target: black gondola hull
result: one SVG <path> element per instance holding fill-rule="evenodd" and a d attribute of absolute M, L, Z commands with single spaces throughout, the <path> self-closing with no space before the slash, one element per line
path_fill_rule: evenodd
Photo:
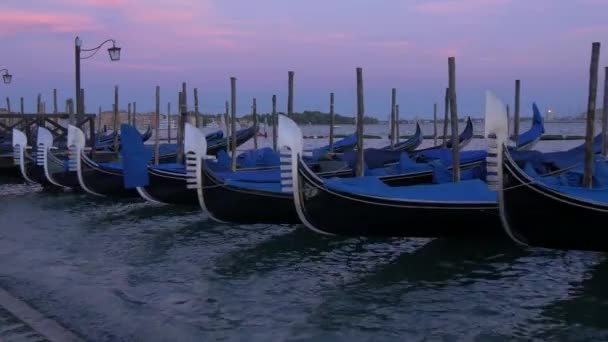
<path fill-rule="evenodd" d="M 57 190 L 61 188 L 57 186 L 48 181 L 43 167 L 36 164 L 32 161 L 26 166 L 26 170 L 28 177 L 34 181 L 39 184 L 44 188 L 50 190 Z"/>
<path fill-rule="evenodd" d="M 206 209 L 213 218 L 221 221 L 242 224 L 255 224 L 259 223 L 272 224 L 295 224 L 300 223 L 293 201 L 292 194 L 288 193 L 280 193 L 261 191 L 239 188 L 223 184 L 222 180 L 219 179 L 209 170 L 203 165 L 202 174 L 202 180 L 204 201 Z"/>
<path fill-rule="evenodd" d="M 570 249 L 600 251 L 607 251 L 608 247 L 603 226 L 608 219 L 608 205 L 580 200 L 560 193 L 533 182 L 528 177 L 505 152 L 503 167 L 503 190 L 499 197 L 501 213 L 507 232 L 518 242 L 534 246 L 558 249 Z"/>
<path fill-rule="evenodd" d="M 149 182 L 144 188 L 147 194 L 157 201 L 169 204 L 190 204 L 194 205 L 198 204 L 198 199 L 196 190 L 187 188 L 187 176 L 183 174 L 162 171 L 148 168 Z"/>
<path fill-rule="evenodd" d="M 470 238 L 506 237 L 501 228 L 497 205 L 493 203 L 440 203 L 392 200 L 375 198 L 372 200 L 368 197 L 330 191 L 324 185 L 322 181 L 313 174 L 300 162 L 298 169 L 298 181 L 300 185 L 298 196 L 304 216 L 311 227 L 318 231 L 330 234 L 352 236 L 409 237 L 447 237 Z"/>
<path fill-rule="evenodd" d="M 136 197 L 140 197 L 136 189 L 127 189 L 124 187 L 123 174 L 118 170 L 104 168 L 97 165 L 84 156 L 81 156 L 82 179 L 86 188 L 100 195 L 114 197 L 123 197 L 127 198 Z"/>

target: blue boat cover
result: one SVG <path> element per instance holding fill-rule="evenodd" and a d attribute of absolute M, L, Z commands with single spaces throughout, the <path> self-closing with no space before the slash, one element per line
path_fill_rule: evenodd
<path fill-rule="evenodd" d="M 405 152 L 397 151 L 386 150 L 382 149 L 368 148 L 364 150 L 364 159 L 369 168 L 374 169 L 383 167 L 387 164 L 392 163 L 399 161 L 400 157 Z M 352 150 L 346 152 L 338 159 L 344 161 L 348 164 L 350 168 L 355 168 L 357 159 L 357 151 Z"/>
<path fill-rule="evenodd" d="M 120 132 L 122 147 L 120 154 L 122 156 L 123 168 L 123 179 L 125 188 L 129 189 L 148 185 L 149 181 L 147 165 L 149 161 L 153 158 L 153 153 L 151 149 L 145 147 L 141 135 L 136 128 L 130 125 L 122 124 Z"/>
<path fill-rule="evenodd" d="M 533 103 L 533 120 L 531 128 L 527 131 L 522 134 L 520 134 L 516 143 L 518 147 L 524 146 L 540 138 L 545 131 L 542 117 L 536 103 Z"/>
<path fill-rule="evenodd" d="M 152 165 L 150 166 L 151 168 L 167 172 L 169 172 L 181 174 L 186 174 L 186 169 L 184 165 L 179 163 L 161 163 L 157 165 Z"/>
<path fill-rule="evenodd" d="M 445 148 L 439 148 L 437 149 L 432 149 L 420 152 L 416 156 L 418 162 L 438 160 L 444 165 L 448 166 L 452 165 L 452 150 Z M 459 153 L 459 159 L 461 164 L 479 161 L 485 159 L 487 156 L 487 151 L 483 150 L 471 150 L 467 151 L 463 151 Z"/>
<path fill-rule="evenodd" d="M 249 150 L 244 152 L 237 156 L 237 165 L 242 168 L 267 167 L 280 165 L 280 154 L 271 148 L 267 147 L 266 148 L 256 149 Z"/>
<path fill-rule="evenodd" d="M 445 165 L 438 161 L 429 163 L 433 168 L 433 183 L 438 184 L 452 182 L 453 180 L 453 171 L 449 170 Z M 466 169 L 460 171 L 460 180 L 466 180 L 476 179 L 485 180 L 486 178 L 486 171 L 487 171 L 485 163 L 481 164 L 472 168 Z"/>
<path fill-rule="evenodd" d="M 537 173 L 531 163 L 527 163 L 524 169 L 526 173 L 547 188 L 566 195 L 580 199 L 600 203 L 608 204 L 608 167 L 604 161 L 599 161 L 594 164 L 593 189 L 584 188 L 580 186 L 582 179 L 582 173 L 568 172 L 555 176 L 542 176 Z"/>
<path fill-rule="evenodd" d="M 177 152 L 177 144 L 159 144 L 159 155 L 162 156 L 166 156 L 172 154 L 176 154 Z M 144 145 L 146 149 L 148 149 L 153 152 L 154 150 L 154 145 Z"/>
<path fill-rule="evenodd" d="M 554 175 L 546 176 L 540 175 L 531 162 L 527 162 L 523 170 L 527 174 L 538 181 L 546 185 L 556 186 L 579 187 L 582 185 L 583 176 L 584 172 L 582 165 L 564 172 Z M 608 164 L 600 158 L 594 161 L 593 166 L 592 184 L 593 188 L 608 188 Z"/>
<path fill-rule="evenodd" d="M 542 174 L 547 173 L 555 169 L 564 169 L 583 164 L 585 144 L 584 143 L 567 151 L 562 151 L 546 153 L 535 151 L 510 151 L 512 158 L 520 165 L 530 162 L 537 171 Z M 595 154 L 601 153 L 602 140 L 601 133 L 593 139 L 593 150 Z"/>
<path fill-rule="evenodd" d="M 280 154 L 271 148 L 263 148 L 259 149 L 253 149 L 243 152 L 237 156 L 237 168 L 270 167 L 280 165 Z M 229 171 L 231 168 L 231 156 L 224 150 L 219 150 L 216 155 L 217 161 L 211 168 L 215 171 Z"/>
<path fill-rule="evenodd" d="M 486 183 L 477 179 L 460 181 L 455 183 L 431 184 L 397 187 L 388 186 L 376 177 L 359 177 L 355 178 L 333 178 L 325 180 L 327 188 L 334 191 L 356 195 L 360 195 L 391 199 L 434 202 L 491 202 L 493 203 L 497 201 L 496 192 L 489 190 Z"/>

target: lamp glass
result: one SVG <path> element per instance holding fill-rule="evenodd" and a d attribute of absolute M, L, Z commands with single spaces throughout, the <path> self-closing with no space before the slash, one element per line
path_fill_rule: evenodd
<path fill-rule="evenodd" d="M 120 60 L 120 56 L 121 48 L 114 46 L 113 47 L 108 49 L 109 54 L 111 61 L 118 61 Z"/>
<path fill-rule="evenodd" d="M 3 74 L 3 80 L 5 84 L 10 84 L 12 80 L 12 75 L 7 73 Z"/>

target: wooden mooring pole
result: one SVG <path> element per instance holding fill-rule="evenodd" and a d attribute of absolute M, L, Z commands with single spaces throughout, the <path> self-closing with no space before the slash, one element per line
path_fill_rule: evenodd
<path fill-rule="evenodd" d="M 519 135 L 520 113 L 520 89 L 521 85 L 520 80 L 516 80 L 515 83 L 515 94 L 514 115 L 513 132 L 513 136 L 515 141 L 518 141 Z"/>
<path fill-rule="evenodd" d="M 184 152 L 185 130 L 185 126 L 186 122 L 189 122 L 188 115 L 188 111 L 187 88 L 187 83 L 183 81 L 182 86 L 182 104 L 180 112 L 181 113 L 180 118 L 179 126 L 180 134 L 180 150 L 182 154 L 182 162 L 184 161 L 183 156 Z"/>
<path fill-rule="evenodd" d="M 155 131 L 154 154 L 154 162 L 157 166 L 159 163 L 159 156 L 160 134 L 160 86 L 156 86 L 155 99 Z"/>
<path fill-rule="evenodd" d="M 253 124 L 255 128 L 255 133 L 253 139 L 254 145 L 254 149 L 257 149 L 258 147 L 257 133 L 258 129 L 257 107 L 256 99 L 257 98 L 253 98 L 252 111 L 252 116 Z"/>
<path fill-rule="evenodd" d="M 333 152 L 334 136 L 335 117 L 334 108 L 334 92 L 330 93 L 330 119 L 329 140 L 329 150 Z"/>
<path fill-rule="evenodd" d="M 53 90 L 53 114 L 57 114 L 58 112 L 57 92 L 57 90 L 55 87 Z"/>
<path fill-rule="evenodd" d="M 99 106 L 98 111 L 98 115 L 97 120 L 98 118 L 98 124 L 97 131 L 98 135 L 99 135 L 101 131 L 102 121 L 102 108 L 103 107 Z"/>
<path fill-rule="evenodd" d="M 171 141 L 171 104 L 172 103 L 168 102 L 167 107 L 167 136 L 168 142 L 170 145 Z"/>
<path fill-rule="evenodd" d="M 510 112 L 510 108 L 509 104 L 506 104 L 507 123 L 507 136 L 510 137 L 511 135 L 511 123 Z"/>
<path fill-rule="evenodd" d="M 156 91 L 154 111 L 154 123 L 155 121 L 154 130 L 154 164 L 158 165 L 160 141 L 160 86 L 156 86 Z"/>
<path fill-rule="evenodd" d="M 595 41 L 592 45 L 592 52 L 590 68 L 588 103 L 586 123 L 585 150 L 585 159 L 583 181 L 583 187 L 592 188 L 593 184 L 592 180 L 593 174 L 593 168 L 594 154 L 593 147 L 594 129 L 596 105 L 598 74 L 600 50 L 600 43 Z"/>
<path fill-rule="evenodd" d="M 448 59 L 449 73 L 449 93 L 450 103 L 452 138 L 452 163 L 453 181 L 457 183 L 460 179 L 459 147 L 458 120 L 456 94 L 456 70 L 455 57 L 451 57 Z"/>
<path fill-rule="evenodd" d="M 113 118 L 113 141 L 114 151 L 118 154 L 119 147 L 118 142 L 118 125 L 119 117 L 118 119 L 119 103 L 119 96 L 118 87 L 116 84 L 115 88 L 114 97 L 114 104 L 113 111 L 114 109 Z"/>
<path fill-rule="evenodd" d="M 232 171 L 236 171 L 236 166 L 237 168 L 236 161 L 237 157 L 236 144 L 237 143 L 236 136 L 236 80 L 235 76 L 230 78 L 231 84 L 231 141 L 230 145 L 232 154 L 231 155 L 231 165 Z"/>
<path fill-rule="evenodd" d="M 11 111 L 10 98 L 8 97 L 6 97 L 7 111 L 8 114 L 10 114 L 13 112 Z"/>
<path fill-rule="evenodd" d="M 225 109 L 224 116 L 225 126 L 226 132 L 225 130 L 226 139 L 230 139 L 229 138 L 231 134 L 230 125 L 229 114 L 230 116 L 230 108 L 229 101 L 226 101 L 225 104 Z M 227 146 L 229 146 L 231 144 L 228 142 Z"/>
<path fill-rule="evenodd" d="M 183 164 L 184 160 L 184 146 L 185 124 L 188 120 L 187 97 L 186 84 L 184 81 L 182 84 L 182 90 L 180 93 L 180 112 L 178 130 L 178 162 Z"/>
<path fill-rule="evenodd" d="M 608 154 L 608 67 L 605 67 L 605 76 L 603 101 L 602 124 L 602 155 L 605 159 Z"/>
<path fill-rule="evenodd" d="M 130 125 L 131 125 L 132 119 L 131 104 L 129 101 L 127 108 L 128 108 L 127 111 L 127 124 Z"/>
<path fill-rule="evenodd" d="M 198 92 L 197 88 L 194 88 L 194 110 L 195 120 L 195 124 L 197 128 L 200 128 L 204 126 L 204 118 L 202 121 L 201 119 L 199 111 L 199 105 Z"/>
<path fill-rule="evenodd" d="M 358 67 L 356 70 L 357 84 L 357 149 L 357 176 L 360 177 L 364 176 L 364 142 L 363 137 L 364 99 L 363 76 L 362 68 Z"/>
<path fill-rule="evenodd" d="M 450 106 L 449 88 L 446 88 L 444 101 L 445 103 L 444 113 L 443 132 L 443 140 L 442 147 L 445 148 L 447 147 L 447 136 L 448 132 L 449 116 L 449 104 Z"/>
<path fill-rule="evenodd" d="M 391 95 L 391 112 L 390 133 L 390 144 L 391 148 L 393 148 L 395 144 L 396 139 L 395 138 L 395 120 L 396 120 L 395 116 L 396 96 L 396 88 L 392 88 Z"/>
<path fill-rule="evenodd" d="M 272 122 L 273 128 L 272 132 L 273 146 L 273 151 L 277 151 L 277 140 L 278 126 L 277 128 L 278 122 L 278 117 L 276 109 L 276 103 L 277 99 L 275 94 L 272 97 Z"/>
<path fill-rule="evenodd" d="M 80 108 L 77 114 L 79 115 L 79 119 L 82 120 L 86 112 L 85 99 L 85 92 L 83 88 L 81 88 L 80 91 Z"/>
<path fill-rule="evenodd" d="M 400 108 L 399 104 L 396 104 L 395 107 L 395 116 L 396 120 L 395 124 L 396 142 L 396 144 L 398 144 L 400 140 Z"/>
<path fill-rule="evenodd" d="M 181 124 L 181 113 L 183 105 L 183 95 L 181 91 L 179 91 L 178 94 L 177 108 L 176 123 L 176 132 L 177 162 L 180 163 L 181 161 L 181 152 L 180 154 L 182 138 L 181 133 L 182 133 L 180 128 Z"/>
<path fill-rule="evenodd" d="M 24 98 L 22 97 L 20 97 L 20 113 L 23 114 L 24 114 Z"/>
<path fill-rule="evenodd" d="M 437 103 L 434 103 L 434 107 L 433 105 L 434 111 L 433 109 L 434 117 L 434 124 L 433 128 L 434 128 L 433 134 L 434 138 L 434 146 L 437 146 L 437 133 L 438 135 L 437 128 L 437 110 L 438 108 Z"/>
<path fill-rule="evenodd" d="M 133 102 L 133 106 L 132 119 L 132 126 L 137 127 L 136 114 L 137 113 L 136 106 L 136 102 Z"/>
<path fill-rule="evenodd" d="M 294 82 L 294 71 L 289 71 L 288 74 L 288 101 L 287 116 L 292 119 L 293 111 L 293 102 Z"/>

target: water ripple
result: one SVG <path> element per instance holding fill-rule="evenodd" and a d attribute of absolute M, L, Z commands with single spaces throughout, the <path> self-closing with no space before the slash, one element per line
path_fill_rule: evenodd
<path fill-rule="evenodd" d="M 343 341 L 502 340 L 603 340 L 608 338 L 608 262 L 602 253 L 566 252 L 520 248 L 508 242 L 401 239 L 342 238 L 319 236 L 300 226 L 262 225 L 249 226 L 220 224 L 212 221 L 196 207 L 157 206 L 140 201 L 110 201 L 76 193 L 45 193 L 26 184 L 0 185 L 2 228 L 0 232 L 0 284 L 78 333 L 96 341 L 133 340 L 161 341 L 240 340 L 339 340 Z"/>

